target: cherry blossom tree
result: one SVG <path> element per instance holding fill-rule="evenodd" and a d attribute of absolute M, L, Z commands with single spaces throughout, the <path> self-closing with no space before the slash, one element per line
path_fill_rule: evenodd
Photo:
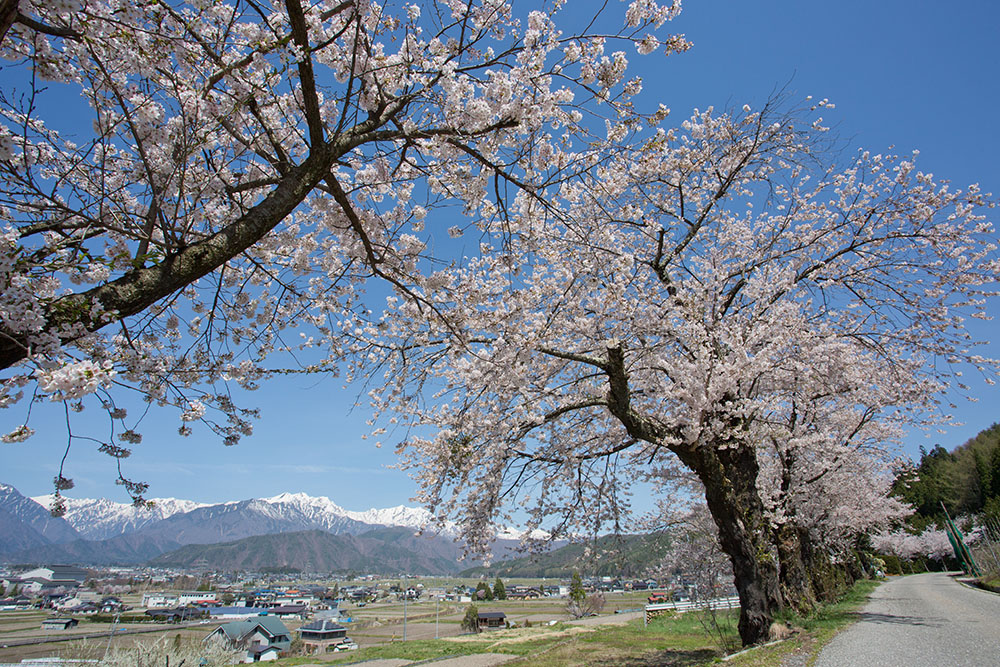
<path fill-rule="evenodd" d="M 784 602 L 803 612 L 812 606 L 815 600 L 835 593 L 828 584 L 828 572 L 854 562 L 859 537 L 890 528 L 912 512 L 910 508 L 890 495 L 894 469 L 899 465 L 890 444 L 900 438 L 900 427 L 877 409 L 890 397 L 882 396 L 878 385 L 862 381 L 851 364 L 838 359 L 838 350 L 820 345 L 821 355 L 806 359 L 795 371 L 805 381 L 797 382 L 788 398 L 787 410 L 774 421 L 764 420 L 765 439 L 772 447 L 757 450 L 762 470 L 757 484 L 773 524 L 781 590 Z M 851 572 L 845 570 L 843 579 L 851 580 Z"/>
<path fill-rule="evenodd" d="M 0 262 L 0 368 L 6 368 L 0 398 L 4 408 L 47 400 L 65 401 L 68 415 L 95 394 L 113 419 L 111 433 L 98 437 L 101 449 L 120 461 L 142 436 L 114 398 L 123 390 L 137 390 L 152 403 L 177 407 L 185 436 L 192 422 L 203 421 L 231 445 L 250 432 L 255 412 L 234 406 L 228 385 L 251 389 L 277 369 L 332 372 L 363 331 L 354 321 L 367 314 L 362 289 L 371 277 L 388 283 L 424 314 L 436 307 L 420 296 L 443 220 L 469 220 L 500 235 L 515 191 L 541 203 L 541 193 L 594 164 L 597 149 L 617 140 L 604 135 L 603 117 L 621 127 L 638 120 L 630 102 L 642 84 L 626 77 L 627 51 L 673 53 L 686 42 L 657 30 L 680 9 L 645 0 L 602 10 L 583 32 L 563 32 L 561 2 L 519 15 L 510 4 L 493 0 L 401 3 L 360 0 L 235 0 L 229 1 L 5 0 L 0 7 L 5 86 L 0 95 Z M 28 417 L 3 440 L 22 441 L 33 433 Z M 139 502 L 145 486 L 119 478 Z M 72 484 L 59 471 L 57 491 Z"/>
<path fill-rule="evenodd" d="M 872 544 L 878 551 L 906 560 L 922 557 L 941 562 L 954 555 L 954 551 L 946 531 L 931 527 L 927 527 L 921 534 L 914 534 L 904 530 L 884 530 L 873 535 Z"/>
<path fill-rule="evenodd" d="M 556 515 L 555 533 L 616 521 L 627 511 L 627 487 L 662 461 L 675 458 L 700 479 L 741 599 L 740 635 L 746 644 L 762 641 L 781 602 L 772 527 L 760 489 L 762 451 L 775 456 L 768 430 L 794 421 L 797 397 L 819 402 L 837 381 L 838 410 L 871 411 L 889 424 L 918 421 L 937 410 L 936 398 L 956 363 L 969 362 L 991 374 L 996 363 L 978 356 L 962 322 L 966 316 L 982 316 L 998 269 L 991 227 L 981 216 L 989 201 L 975 185 L 959 191 L 917 169 L 912 158 L 861 152 L 847 160 L 828 152 L 818 104 L 801 112 L 782 112 L 780 105 L 722 113 L 698 111 L 677 128 L 662 124 L 543 200 L 519 194 L 503 236 L 485 236 L 478 254 L 435 273 L 417 294 L 436 305 L 435 318 L 422 317 L 416 301 L 399 297 L 379 321 L 377 343 L 372 349 L 386 384 L 372 391 L 373 405 L 390 424 L 405 415 L 408 437 L 399 450 L 423 484 L 420 499 L 442 517 L 455 517 L 476 546 L 485 547 L 492 521 L 509 519 L 511 503 L 520 503 L 536 526 Z M 803 438 L 805 452 L 821 452 Z M 823 359 L 823 372 L 808 372 Z"/>

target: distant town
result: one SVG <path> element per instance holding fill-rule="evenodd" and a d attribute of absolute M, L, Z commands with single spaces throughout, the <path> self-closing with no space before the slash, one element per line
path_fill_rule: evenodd
<path fill-rule="evenodd" d="M 37 567 L 9 567 L 0 569 L 0 664 L 49 658 L 58 661 L 84 660 L 97 638 L 108 642 L 106 648 L 141 638 L 171 637 L 190 642 L 215 640 L 235 651 L 242 662 L 268 661 L 295 655 L 333 654 L 398 641 L 447 637 L 516 627 L 552 624 L 586 616 L 632 614 L 658 603 L 685 603 L 691 583 L 638 578 L 582 577 L 513 580 L 362 574 L 343 576 L 265 572 L 217 573 L 137 567 L 87 568 L 54 564 Z M 578 608 L 573 609 L 572 598 L 580 592 L 584 595 Z M 475 609 L 474 625 L 467 619 L 469 609 Z"/>

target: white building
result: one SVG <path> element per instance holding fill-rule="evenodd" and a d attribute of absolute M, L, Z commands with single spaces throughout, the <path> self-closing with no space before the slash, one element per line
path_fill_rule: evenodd
<path fill-rule="evenodd" d="M 142 606 L 149 609 L 162 608 L 171 608 L 179 606 L 178 601 L 179 599 L 177 593 L 170 593 L 169 592 L 147 592 L 143 594 Z"/>

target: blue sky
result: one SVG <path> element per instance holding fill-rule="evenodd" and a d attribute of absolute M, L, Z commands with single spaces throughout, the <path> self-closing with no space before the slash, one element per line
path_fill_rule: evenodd
<path fill-rule="evenodd" d="M 793 100 L 811 96 L 830 99 L 837 107 L 823 116 L 851 147 L 863 146 L 875 152 L 921 150 L 918 166 L 961 187 L 978 181 L 987 192 L 1000 193 L 998 110 L 1000 106 L 1000 5 L 982 0 L 951 3 L 889 0 L 836 2 L 690 0 L 672 27 L 695 43 L 689 52 L 667 58 L 629 56 L 646 82 L 642 100 L 651 107 L 662 101 L 681 119 L 694 107 L 760 104 L 777 88 L 786 88 Z M 189 438 L 177 437 L 175 415 L 152 416 L 143 426 L 144 440 L 125 463 L 125 475 L 151 483 L 149 496 L 169 496 L 212 502 L 273 495 L 287 490 L 327 496 L 350 510 L 408 503 L 416 488 L 404 473 L 389 468 L 395 461 L 391 442 L 376 450 L 372 441 L 362 440 L 368 416 L 363 407 L 351 409 L 357 394 L 335 378 L 293 377 L 276 380 L 247 398 L 263 412 L 252 437 L 229 449 L 202 430 Z M 39 434 L 23 444 L 0 445 L 0 480 L 29 495 L 48 493 L 66 444 L 61 409 L 47 405 L 31 421 Z M 998 420 L 1000 389 L 967 376 L 976 403 L 960 401 L 957 415 L 966 425 L 927 435 L 916 433 L 906 441 L 906 451 L 915 455 L 920 445 L 954 447 Z M 67 473 L 77 484 L 68 495 L 129 500 L 117 485 L 112 461 L 84 443 L 76 443 L 68 457 Z M 23 408 L 0 413 L 0 427 L 5 433 L 23 420 Z M 980 338 L 991 341 L 999 324 L 990 321 L 975 329 Z M 1000 357 L 1000 344 L 992 343 L 985 350 Z M 637 498 L 640 509 L 651 504 Z"/>

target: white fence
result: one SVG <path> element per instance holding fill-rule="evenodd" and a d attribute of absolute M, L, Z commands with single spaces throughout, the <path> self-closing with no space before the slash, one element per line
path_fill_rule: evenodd
<path fill-rule="evenodd" d="M 683 613 L 692 610 L 709 608 L 710 609 L 738 609 L 740 605 L 738 597 L 730 597 L 726 598 L 718 598 L 706 601 L 682 601 L 659 603 L 653 603 L 645 605 L 644 612 L 644 622 L 648 624 L 649 620 L 663 612 L 670 611 L 674 611 L 678 613 Z"/>

